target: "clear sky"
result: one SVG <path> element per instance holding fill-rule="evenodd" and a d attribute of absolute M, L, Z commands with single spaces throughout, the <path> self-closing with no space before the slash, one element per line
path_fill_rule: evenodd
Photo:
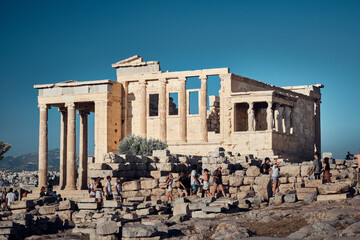
<path fill-rule="evenodd" d="M 255 1 L 251 0 L 225 1 L 91 1 L 40 1 L 0 0 L 0 139 L 13 145 L 7 156 L 38 151 L 38 123 L 37 92 L 32 86 L 36 84 L 55 83 L 73 79 L 79 81 L 105 79 L 116 80 L 115 70 L 111 68 L 111 64 L 134 55 L 141 55 L 145 61 L 160 61 L 162 70 L 189 70 L 206 68 L 229 67 L 231 72 L 278 86 L 324 84 L 321 114 L 322 122 L 322 150 L 333 152 L 335 157 L 343 158 L 348 150 L 356 153 L 360 147 L 360 100 L 359 96 L 360 82 L 360 1 L 341 0 L 275 1 Z M 49 149 L 59 147 L 60 115 L 54 108 L 49 111 Z M 209 92 L 216 88 L 215 84 L 209 83 Z M 91 131 L 89 142 L 94 140 Z M 90 116 L 90 126 L 94 117 Z"/>

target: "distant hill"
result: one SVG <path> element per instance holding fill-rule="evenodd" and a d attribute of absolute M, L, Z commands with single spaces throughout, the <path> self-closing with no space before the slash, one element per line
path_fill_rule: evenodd
<path fill-rule="evenodd" d="M 27 170 L 25 171 L 37 171 L 38 169 L 38 153 L 29 153 L 24 155 L 16 156 L 10 156 L 4 157 L 4 159 L 0 161 L 0 169 L 2 170 L 17 171 Z M 58 149 L 53 149 L 48 151 L 48 170 L 51 171 L 59 171 L 59 158 L 60 150 Z"/>

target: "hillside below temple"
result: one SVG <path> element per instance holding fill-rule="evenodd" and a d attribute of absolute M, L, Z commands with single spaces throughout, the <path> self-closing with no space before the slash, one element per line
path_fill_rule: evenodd
<path fill-rule="evenodd" d="M 291 87 L 277 87 L 231 73 L 228 68 L 222 68 L 172 72 L 162 72 L 158 61 L 144 62 L 140 56 L 134 56 L 111 65 L 117 71 L 117 81 L 104 80 L 80 82 L 70 81 L 53 84 L 34 85 L 39 90 L 38 101 L 40 110 L 39 149 L 39 186 L 46 185 L 47 161 L 47 108 L 58 107 L 61 118 L 60 175 L 60 186 L 70 189 L 76 189 L 75 171 L 76 135 L 76 109 L 80 117 L 79 142 L 79 186 L 83 189 L 87 188 L 87 115 L 91 112 L 95 112 L 95 163 L 102 163 L 104 154 L 117 151 L 117 147 L 122 138 L 130 134 L 159 139 L 167 142 L 172 153 L 191 155 L 204 155 L 220 146 L 233 153 L 250 154 L 260 158 L 266 157 L 285 158 L 295 161 L 311 160 L 315 151 L 321 152 L 320 123 L 321 84 Z M 207 86 L 208 76 L 219 76 L 221 83 L 219 97 L 207 96 Z M 195 92 L 198 96 L 198 114 L 190 114 L 190 94 Z M 198 77 L 201 82 L 201 89 L 186 89 L 186 80 L 192 77 Z M 174 103 L 173 94 L 177 95 L 178 104 Z M 208 100 L 210 107 L 208 111 Z"/>

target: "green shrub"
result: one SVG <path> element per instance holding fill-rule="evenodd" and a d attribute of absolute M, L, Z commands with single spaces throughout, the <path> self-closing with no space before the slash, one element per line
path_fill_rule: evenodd
<path fill-rule="evenodd" d="M 128 136 L 121 140 L 121 141 L 118 147 L 119 153 L 119 154 L 138 155 L 151 156 L 154 149 L 155 150 L 163 150 L 168 147 L 166 143 L 159 140 L 150 138 L 150 139 L 145 138 L 138 136 L 132 135 L 128 135 Z"/>

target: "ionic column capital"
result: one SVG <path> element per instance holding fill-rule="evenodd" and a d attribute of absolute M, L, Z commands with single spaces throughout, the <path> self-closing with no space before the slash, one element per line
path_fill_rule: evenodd
<path fill-rule="evenodd" d="M 65 103 L 65 107 L 70 108 L 75 108 L 76 106 L 77 105 L 73 102 L 67 102 L 69 103 Z"/>
<path fill-rule="evenodd" d="M 67 108 L 65 107 L 58 107 L 58 112 L 67 112 Z"/>
<path fill-rule="evenodd" d="M 207 75 L 200 75 L 199 78 L 201 81 L 207 81 Z"/>
<path fill-rule="evenodd" d="M 78 111 L 78 115 L 85 116 L 85 115 L 89 115 L 90 113 L 86 111 L 80 110 Z"/>
<path fill-rule="evenodd" d="M 186 83 L 187 79 L 186 77 L 180 77 L 178 78 L 179 82 L 184 83 Z"/>
<path fill-rule="evenodd" d="M 167 83 L 168 82 L 166 78 L 160 78 L 159 81 L 161 84 L 162 85 Z"/>
<path fill-rule="evenodd" d="M 38 104 L 38 108 L 41 110 L 46 110 L 52 108 L 46 104 Z"/>
<path fill-rule="evenodd" d="M 147 85 L 147 83 L 146 79 L 139 79 L 138 83 L 140 84 L 138 85 L 144 85 L 142 86 Z"/>

